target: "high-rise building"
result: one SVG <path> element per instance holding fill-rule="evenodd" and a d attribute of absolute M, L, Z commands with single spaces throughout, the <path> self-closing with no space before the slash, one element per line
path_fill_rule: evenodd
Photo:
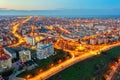
<path fill-rule="evenodd" d="M 44 46 L 43 42 L 39 42 L 38 44 L 37 42 L 37 48 L 38 48 L 42 46 Z"/>
<path fill-rule="evenodd" d="M 102 44 L 103 42 L 103 38 L 98 38 L 98 44 Z"/>
<path fill-rule="evenodd" d="M 37 58 L 40 59 L 45 59 L 50 56 L 54 54 L 54 49 L 53 44 L 49 44 L 41 46 L 37 49 Z"/>
<path fill-rule="evenodd" d="M 25 62 L 31 60 L 31 54 L 30 50 L 21 50 L 23 51 L 19 51 L 19 56 L 20 60 L 24 63 Z"/>
<path fill-rule="evenodd" d="M 11 54 L 12 55 L 12 59 L 13 57 L 14 59 L 18 57 L 17 56 L 16 52 L 11 49 L 7 47 L 5 49 L 4 47 L 4 52 L 8 54 Z"/>
<path fill-rule="evenodd" d="M 0 72 L 3 72 L 10 69 L 12 66 L 12 55 L 10 54 L 5 53 L 3 50 L 0 50 Z"/>
<path fill-rule="evenodd" d="M 90 43 L 91 45 L 95 45 L 97 42 L 97 40 L 95 39 L 90 39 Z"/>
<path fill-rule="evenodd" d="M 27 36 L 26 39 L 26 43 L 31 45 L 35 45 L 35 37 L 31 36 Z"/>

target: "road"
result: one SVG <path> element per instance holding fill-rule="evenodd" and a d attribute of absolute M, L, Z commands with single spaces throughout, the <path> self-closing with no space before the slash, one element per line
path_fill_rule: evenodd
<path fill-rule="evenodd" d="M 115 44 L 107 45 L 109 44 L 104 45 L 100 45 L 97 49 L 93 50 L 87 50 L 90 52 L 85 52 L 84 54 L 80 55 L 77 57 L 75 55 L 76 51 L 72 51 L 64 48 L 63 50 L 67 52 L 69 52 L 72 57 L 72 58 L 62 63 L 57 65 L 58 66 L 54 66 L 48 70 L 41 73 L 40 73 L 34 77 L 27 80 L 44 80 L 52 76 L 61 71 L 74 64 L 81 61 L 94 56 L 96 55 L 100 55 L 98 54 L 102 51 L 105 51 L 112 48 L 113 47 L 120 45 L 120 42 L 118 42 Z M 59 34 L 57 34 L 57 33 L 53 28 L 52 26 L 49 26 L 48 29 L 56 33 L 61 40 L 61 38 Z M 63 48 L 59 47 L 57 43 L 59 43 L 60 40 L 59 40 L 55 43 L 54 47 L 58 49 L 62 49 Z M 92 37 L 92 38 L 97 36 L 99 35 L 95 35 L 95 36 L 91 36 L 86 38 L 91 38 Z M 72 44 L 74 45 L 77 43 Z M 63 39 L 62 39 L 63 41 L 65 40 Z"/>
<path fill-rule="evenodd" d="M 86 59 L 95 55 L 93 54 L 86 53 L 85 55 L 81 55 L 80 57 L 72 58 L 56 66 L 54 66 L 50 69 L 46 71 L 42 72 L 44 73 L 39 74 L 34 77 L 30 79 L 27 80 L 44 80 L 59 72 L 67 68 L 68 67 L 69 67 L 74 64 L 78 62 Z"/>
<path fill-rule="evenodd" d="M 27 18 L 20 23 L 17 24 L 13 26 L 12 33 L 18 40 L 19 41 L 15 44 L 10 45 L 9 47 L 12 47 L 17 46 L 23 43 L 24 41 L 25 43 L 25 39 L 17 33 L 18 27 L 22 24 L 26 23 L 28 21 L 33 17 L 31 16 Z"/>
<path fill-rule="evenodd" d="M 115 46 L 120 45 L 120 41 L 119 43 L 112 45 L 114 44 L 110 45 L 106 45 L 101 47 L 100 48 L 93 51 L 91 49 L 90 51 L 88 50 L 90 52 L 87 52 L 76 57 L 75 56 L 74 54 L 77 52 L 69 50 L 65 49 L 62 50 L 69 52 L 71 54 L 72 58 L 68 60 L 66 60 L 66 61 L 55 66 L 54 66 L 48 70 L 41 73 L 40 73 L 34 77 L 27 80 L 44 80 L 48 78 L 61 71 L 74 64 L 81 61 L 94 56 L 97 55 L 99 55 L 97 54 L 101 52 L 100 51 L 108 50 L 110 48 Z M 31 19 L 32 17 L 31 16 L 29 17 L 21 22 L 22 23 L 19 23 L 14 26 L 13 25 L 13 30 L 12 31 L 13 35 L 18 38 L 18 43 L 16 44 L 10 45 L 13 46 L 17 46 L 23 43 L 24 41 L 25 43 L 25 39 L 20 36 L 16 31 L 17 31 L 19 26 L 24 23 Z M 57 32 L 53 30 L 52 27 L 48 27 L 53 31 L 55 32 Z M 55 47 L 59 48 L 59 47 L 57 44 Z M 59 37 L 59 34 L 58 35 Z"/>
<path fill-rule="evenodd" d="M 100 55 L 97 53 L 100 53 L 100 51 L 105 51 L 114 47 L 120 45 L 120 41 L 119 43 L 110 45 L 107 45 L 103 47 L 99 50 L 86 52 L 86 53 L 81 55 L 77 57 L 72 58 L 56 66 L 54 66 L 50 69 L 39 74 L 32 78 L 28 79 L 29 80 L 44 80 L 50 77 L 63 70 L 71 66 L 76 63 L 86 59 L 92 57 L 96 55 Z"/>
<path fill-rule="evenodd" d="M 111 80 L 114 75 L 119 67 L 120 65 L 120 63 L 117 63 L 116 67 L 115 65 L 114 68 L 107 79 L 105 80 Z"/>
<path fill-rule="evenodd" d="M 18 27 L 22 24 L 26 23 L 28 21 L 33 17 L 31 16 L 27 18 L 20 23 L 17 24 L 13 26 L 12 30 L 12 34 L 18 39 L 18 42 L 15 44 L 10 45 L 9 47 L 13 47 L 18 46 L 24 42 L 25 42 L 25 39 L 17 33 Z M 23 80 L 19 78 L 17 78 L 15 74 L 12 74 L 9 78 L 9 80 Z"/>

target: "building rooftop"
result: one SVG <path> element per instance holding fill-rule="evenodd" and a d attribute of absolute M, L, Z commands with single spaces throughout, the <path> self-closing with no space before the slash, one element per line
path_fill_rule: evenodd
<path fill-rule="evenodd" d="M 3 48 L 0 48 L 0 61 L 3 60 L 4 60 L 8 59 L 12 57 L 11 55 L 4 52 Z"/>
<path fill-rule="evenodd" d="M 11 49 L 7 47 L 5 48 L 9 53 L 14 54 L 16 52 Z"/>
<path fill-rule="evenodd" d="M 48 44 L 43 46 L 42 46 L 39 48 L 37 49 L 41 49 L 41 50 L 49 47 L 53 45 L 54 44 Z"/>
<path fill-rule="evenodd" d="M 25 55 L 26 52 L 30 52 L 30 50 L 21 50 L 23 51 L 19 51 L 19 53 L 24 53 Z"/>
<path fill-rule="evenodd" d="M 4 54 L 0 54 L 0 61 L 3 60 L 9 59 L 11 56 L 9 54 L 3 53 Z"/>

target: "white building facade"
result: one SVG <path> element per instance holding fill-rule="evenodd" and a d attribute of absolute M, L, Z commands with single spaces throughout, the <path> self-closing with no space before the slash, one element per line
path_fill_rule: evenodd
<path fill-rule="evenodd" d="M 27 61 L 31 60 L 31 54 L 30 50 L 23 50 L 19 52 L 19 57 L 20 59 L 23 63 Z"/>
<path fill-rule="evenodd" d="M 45 59 L 50 56 L 54 54 L 54 48 L 53 44 L 49 44 L 42 46 L 37 49 L 37 58 L 40 59 Z"/>
<path fill-rule="evenodd" d="M 35 38 L 36 37 L 28 36 L 26 38 L 26 43 L 31 45 L 35 45 Z"/>
<path fill-rule="evenodd" d="M 0 54 L 0 72 L 3 72 L 11 68 L 12 68 L 12 56 L 10 54 L 2 53 L 4 54 Z"/>

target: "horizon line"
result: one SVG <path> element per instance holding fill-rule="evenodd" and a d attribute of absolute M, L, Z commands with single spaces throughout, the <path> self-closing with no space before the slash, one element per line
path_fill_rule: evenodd
<path fill-rule="evenodd" d="M 86 9 L 88 8 L 84 9 L 86 8 L 81 9 L 83 8 L 79 9 L 66 9 L 62 8 L 54 9 L 24 9 L 26 10 L 22 9 L 10 9 L 4 8 L 0 8 L 0 10 L 10 10 L 23 11 L 31 11 L 36 10 L 34 11 L 41 10 L 120 10 L 120 8 L 104 8 L 106 9 L 98 8 L 99 9 L 95 8 L 97 9 L 93 8 L 94 9 L 90 8 L 92 9 Z"/>

